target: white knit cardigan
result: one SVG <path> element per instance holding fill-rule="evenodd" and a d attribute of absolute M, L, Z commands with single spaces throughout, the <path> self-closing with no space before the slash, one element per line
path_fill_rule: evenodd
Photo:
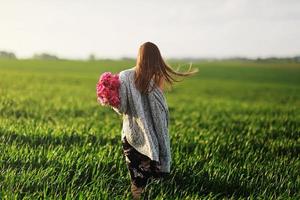
<path fill-rule="evenodd" d="M 120 87 L 119 92 L 121 102 L 119 108 L 113 108 L 117 113 L 123 116 L 122 139 L 126 136 L 128 143 L 140 153 L 147 156 L 152 160 L 160 162 L 160 171 L 170 173 L 171 157 L 169 133 L 168 134 L 169 116 L 169 112 L 166 100 L 161 89 L 156 86 L 154 88 L 150 93 L 146 94 L 140 93 L 135 86 L 134 81 L 134 77 L 135 67 L 119 72 Z M 154 82 L 153 81 L 149 84 L 153 86 Z"/>

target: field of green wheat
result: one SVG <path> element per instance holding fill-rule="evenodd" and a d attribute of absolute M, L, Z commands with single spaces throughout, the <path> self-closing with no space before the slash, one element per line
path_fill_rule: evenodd
<path fill-rule="evenodd" d="M 173 89 L 165 93 L 170 112 L 170 133 L 172 160 L 170 176 L 163 180 L 153 180 L 147 187 L 143 197 L 150 199 L 192 199 L 300 199 L 300 64 L 237 62 L 202 62 L 192 65 L 200 70 L 198 74 L 174 85 Z M 0 199 L 130 199 L 130 177 L 122 154 L 121 137 L 121 117 L 109 108 L 101 107 L 96 100 L 96 83 L 101 73 L 105 71 L 117 72 L 134 66 L 134 61 L 50 61 L 28 60 L 0 60 Z M 175 69 L 179 63 L 171 63 Z"/>

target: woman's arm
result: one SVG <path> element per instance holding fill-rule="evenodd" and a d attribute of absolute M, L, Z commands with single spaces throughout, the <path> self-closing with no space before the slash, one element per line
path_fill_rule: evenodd
<path fill-rule="evenodd" d="M 119 75 L 120 86 L 119 91 L 120 103 L 118 107 L 111 107 L 120 115 L 125 114 L 127 111 L 128 104 L 127 101 L 128 101 L 126 83 L 126 78 L 122 72 L 120 72 Z"/>

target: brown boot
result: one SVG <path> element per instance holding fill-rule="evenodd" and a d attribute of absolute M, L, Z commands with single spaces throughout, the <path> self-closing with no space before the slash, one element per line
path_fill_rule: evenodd
<path fill-rule="evenodd" d="M 143 191 L 144 191 L 144 188 L 140 188 L 136 186 L 133 184 L 131 184 L 131 189 L 132 195 L 134 200 L 139 200 Z"/>

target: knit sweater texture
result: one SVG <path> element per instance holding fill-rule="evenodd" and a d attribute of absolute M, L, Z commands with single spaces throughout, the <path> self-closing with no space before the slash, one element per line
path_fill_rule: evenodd
<path fill-rule="evenodd" d="M 120 85 L 119 94 L 121 102 L 119 107 L 113 108 L 118 114 L 122 115 L 123 121 L 121 137 L 122 139 L 126 136 L 128 143 L 141 154 L 145 155 L 151 159 L 160 163 L 160 171 L 170 173 L 171 158 L 170 141 L 168 129 L 169 123 L 169 112 L 167 103 L 163 93 L 159 87 L 155 86 L 153 81 L 149 84 L 155 88 L 147 94 L 143 94 L 135 87 L 134 78 L 135 67 L 128 69 L 120 72 L 119 75 Z"/>

